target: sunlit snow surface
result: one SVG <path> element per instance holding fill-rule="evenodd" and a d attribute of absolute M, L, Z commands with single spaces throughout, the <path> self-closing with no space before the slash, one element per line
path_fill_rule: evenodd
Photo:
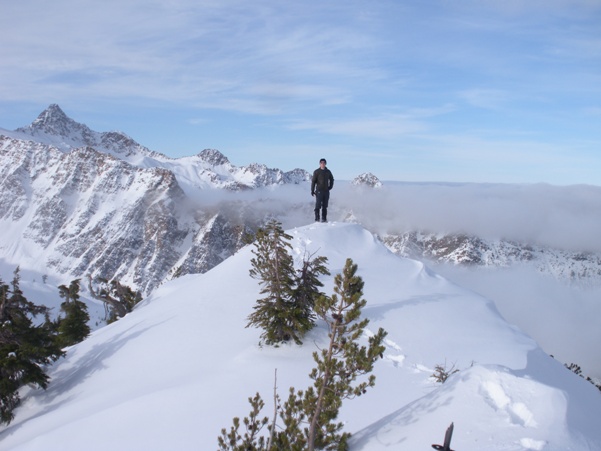
<path fill-rule="evenodd" d="M 328 223 L 290 229 L 296 262 L 308 254 L 328 256 L 331 276 L 324 280 L 326 293 L 332 293 L 333 276 L 341 271 L 348 256 L 354 260 L 365 283 L 364 297 L 368 302 L 363 312 L 370 320 L 368 334 L 382 326 L 388 333 L 384 358 L 375 365 L 376 385 L 360 398 L 345 401 L 339 418 L 352 435 L 351 450 L 427 450 L 435 443 L 442 444 L 447 426 L 455 424 L 452 446 L 454 450 L 601 450 L 601 394 L 591 385 L 542 352 L 537 343 L 502 319 L 492 302 L 441 277 L 419 262 L 395 256 L 358 224 Z M 311 354 L 326 343 L 327 335 L 322 323 L 305 338 L 303 346 L 258 347 L 260 330 L 245 327 L 261 287 L 248 275 L 252 247 L 247 247 L 204 275 L 189 275 L 165 284 L 126 317 L 97 331 L 84 342 L 69 349 L 68 354 L 50 369 L 52 381 L 47 391 L 23 389 L 23 402 L 12 424 L 0 431 L 0 450 L 215 450 L 220 429 L 231 427 L 233 417 L 249 415 L 247 398 L 259 391 L 266 403 L 263 415 L 272 415 L 275 370 L 279 395 L 285 399 L 289 387 L 307 388 L 313 362 Z M 429 377 L 438 363 L 461 370 L 441 385 Z"/>

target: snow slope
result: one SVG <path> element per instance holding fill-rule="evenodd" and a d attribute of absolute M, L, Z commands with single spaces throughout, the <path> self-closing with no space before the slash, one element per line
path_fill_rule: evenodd
<path fill-rule="evenodd" d="M 491 302 L 444 279 L 419 262 L 395 256 L 359 225 L 343 223 L 309 225 L 291 230 L 294 254 L 300 260 L 306 252 L 327 256 L 332 276 L 324 280 L 326 293 L 330 294 L 334 275 L 340 272 L 347 257 L 353 258 L 365 283 L 366 315 L 370 320 L 369 331 L 382 327 L 388 331 L 384 358 L 375 365 L 376 386 L 363 397 L 345 402 L 340 417 L 353 435 L 352 450 L 426 450 L 434 443 L 442 443 L 446 428 L 454 421 L 453 449 L 458 450 L 601 450 L 601 395 L 594 387 L 542 352 L 533 340 L 503 320 Z M 306 337 L 304 346 L 258 347 L 260 330 L 245 328 L 246 319 L 259 295 L 259 284 L 248 276 L 252 247 L 245 248 L 205 274 L 185 276 L 162 285 L 130 315 L 93 333 L 89 339 L 69 349 L 68 354 L 50 370 L 52 381 L 47 391 L 24 389 L 24 403 L 18 410 L 14 422 L 0 431 L 0 450 L 215 450 L 221 428 L 230 428 L 233 416 L 245 417 L 250 410 L 246 399 L 259 391 L 266 403 L 263 415 L 271 415 L 275 369 L 279 395 L 285 399 L 289 387 L 307 388 L 313 362 L 310 354 L 327 341 L 325 327 L 316 328 Z M 461 369 L 442 386 L 430 378 L 437 363 Z"/>

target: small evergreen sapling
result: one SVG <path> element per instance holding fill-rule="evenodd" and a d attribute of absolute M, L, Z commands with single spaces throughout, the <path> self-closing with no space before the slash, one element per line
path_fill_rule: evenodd
<path fill-rule="evenodd" d="M 77 279 L 72 281 L 68 287 L 64 285 L 59 286 L 59 294 L 65 300 L 61 304 L 61 310 L 65 316 L 58 319 L 58 334 L 57 339 L 59 346 L 64 347 L 71 346 L 84 340 L 90 334 L 90 328 L 87 322 L 90 320 L 86 304 L 79 300 L 80 280 Z"/>
<path fill-rule="evenodd" d="M 320 289 L 324 285 L 319 279 L 320 276 L 331 275 L 326 265 L 327 261 L 327 257 L 323 256 L 313 257 L 314 256 L 305 254 L 301 266 L 297 271 L 293 296 L 295 301 L 305 316 L 310 317 L 313 324 L 315 323 L 315 317 L 314 308 L 316 300 L 323 294 Z"/>
<path fill-rule="evenodd" d="M 246 430 L 243 436 L 239 433 L 240 424 L 240 420 L 237 416 L 233 420 L 233 424 L 229 432 L 223 427 L 221 434 L 218 438 L 219 451 L 224 451 L 228 450 L 235 451 L 246 451 L 263 450 L 267 449 L 265 437 L 259 435 L 260 432 L 267 423 L 269 418 L 259 419 L 259 414 L 264 406 L 264 402 L 258 392 L 254 398 L 247 399 L 251 405 L 252 410 L 248 417 L 244 417 L 243 421 Z"/>
<path fill-rule="evenodd" d="M 97 277 L 93 281 L 91 276 L 89 276 L 88 286 L 91 296 L 104 302 L 108 320 L 107 323 L 111 323 L 131 312 L 137 303 L 139 303 L 142 299 L 140 292 L 132 290 L 130 287 L 122 284 L 116 280 L 109 281 L 105 278 Z"/>
<path fill-rule="evenodd" d="M 361 311 L 368 301 L 362 299 L 364 282 L 357 274 L 357 266 L 349 257 L 341 274 L 337 274 L 334 281 L 334 293 L 331 297 L 321 296 L 315 306 L 316 315 L 327 323 L 330 341 L 328 348 L 322 349 L 320 353 L 315 352 L 313 356 L 317 365 L 310 374 L 315 384 L 305 392 L 303 399 L 304 408 L 309 422 L 309 427 L 307 435 L 308 450 L 321 449 L 346 449 L 346 441 L 351 434 L 346 433 L 340 434 L 343 424 L 335 422 L 343 400 L 360 396 L 365 393 L 367 388 L 375 385 L 375 376 L 370 374 L 367 380 L 356 384 L 357 377 L 372 373 L 374 363 L 383 356 L 385 348 L 383 342 L 387 333 L 381 328 L 368 339 L 368 346 L 360 346 L 358 342 L 369 322 L 367 318 L 361 319 Z"/>
<path fill-rule="evenodd" d="M 460 371 L 456 369 L 454 363 L 449 369 L 445 361 L 445 364 L 436 364 L 434 373 L 431 376 L 435 381 L 441 383 L 445 383 L 450 376 Z"/>
<path fill-rule="evenodd" d="M 292 237 L 284 232 L 280 223 L 272 219 L 265 227 L 258 230 L 253 253 L 255 257 L 251 259 L 252 268 L 249 272 L 251 277 L 258 279 L 262 287 L 260 293 L 265 296 L 257 300 L 254 310 L 249 316 L 247 327 L 253 326 L 263 329 L 261 336 L 262 342 L 269 345 L 276 345 L 292 340 L 298 344 L 302 344 L 301 338 L 314 326 L 314 321 L 310 310 L 306 304 L 296 302 L 296 295 L 300 292 L 294 289 L 296 282 L 293 259 L 289 251 L 292 247 L 289 242 Z"/>

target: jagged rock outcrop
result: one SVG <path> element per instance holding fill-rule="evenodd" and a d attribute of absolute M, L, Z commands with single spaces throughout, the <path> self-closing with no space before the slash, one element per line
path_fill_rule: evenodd
<path fill-rule="evenodd" d="M 382 182 L 374 174 L 370 173 L 362 173 L 356 177 L 351 181 L 351 185 L 356 186 L 364 186 L 372 188 L 378 188 L 382 187 Z"/>
<path fill-rule="evenodd" d="M 245 236 L 254 233 L 255 228 L 244 222 L 243 218 L 231 216 L 223 213 L 208 213 L 203 213 L 204 218 L 198 218 L 197 223 L 203 225 L 192 233 L 192 242 L 173 269 L 171 277 L 177 277 L 187 274 L 204 273 L 219 264 L 245 245 Z"/>
<path fill-rule="evenodd" d="M 205 149 L 198 154 L 198 157 L 203 161 L 212 166 L 222 166 L 226 165 L 229 171 L 233 167 L 230 162 L 228 158 L 223 155 L 220 151 L 213 149 Z"/>
<path fill-rule="evenodd" d="M 411 258 L 425 259 L 436 262 L 466 265 L 500 267 L 508 267 L 518 264 L 527 264 L 542 273 L 549 274 L 557 278 L 571 280 L 601 279 L 601 256 L 593 253 L 574 252 L 557 249 L 543 248 L 538 246 L 504 240 L 496 240 L 492 241 L 477 237 L 460 234 L 440 234 L 411 231 L 406 233 L 384 235 L 381 238 L 385 245 L 396 254 Z"/>

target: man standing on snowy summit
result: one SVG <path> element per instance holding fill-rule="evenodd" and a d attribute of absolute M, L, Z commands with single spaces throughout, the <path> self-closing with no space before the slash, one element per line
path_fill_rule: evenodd
<path fill-rule="evenodd" d="M 316 197 L 315 212 L 315 221 L 320 221 L 320 209 L 321 211 L 321 222 L 327 222 L 327 212 L 329 197 L 329 191 L 333 188 L 334 180 L 332 173 L 326 166 L 326 159 L 322 158 L 320 161 L 320 167 L 314 171 L 312 179 L 311 190 L 311 195 Z"/>

